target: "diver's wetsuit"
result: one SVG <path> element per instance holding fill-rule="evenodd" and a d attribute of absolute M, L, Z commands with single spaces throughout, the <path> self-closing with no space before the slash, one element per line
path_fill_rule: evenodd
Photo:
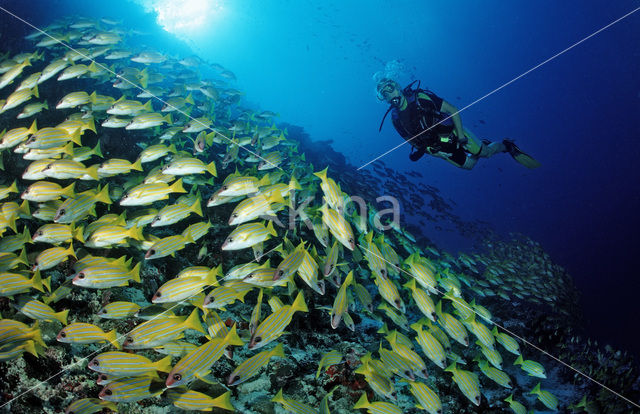
<path fill-rule="evenodd" d="M 408 105 L 402 110 L 395 106 L 392 110 L 392 122 L 398 133 L 407 141 L 418 134 L 420 135 L 408 142 L 418 151 L 424 151 L 430 154 L 444 157 L 459 166 L 463 165 L 467 158 L 467 154 L 461 145 L 454 132 L 455 126 L 450 118 L 435 126 L 438 122 L 447 117 L 441 110 L 443 99 L 429 91 L 417 90 L 404 94 Z M 421 134 L 424 130 L 429 130 Z"/>

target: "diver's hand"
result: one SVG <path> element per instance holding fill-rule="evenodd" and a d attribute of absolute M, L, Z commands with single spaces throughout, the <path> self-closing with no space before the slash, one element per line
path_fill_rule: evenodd
<path fill-rule="evenodd" d="M 425 152 L 424 148 L 411 152 L 409 156 L 409 157 L 411 161 L 418 161 L 425 153 Z"/>

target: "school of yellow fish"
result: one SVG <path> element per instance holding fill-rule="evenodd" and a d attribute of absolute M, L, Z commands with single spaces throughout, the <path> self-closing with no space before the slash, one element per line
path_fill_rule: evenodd
<path fill-rule="evenodd" d="M 478 303 L 484 296 L 509 295 L 503 278 L 515 273 L 508 263 L 464 255 L 454 260 L 431 246 L 418 246 L 413 236 L 396 224 L 386 231 L 377 230 L 375 209 L 359 214 L 330 171 L 310 166 L 286 131 L 275 126 L 273 111 L 253 111 L 241 106 L 241 92 L 228 86 L 235 75 L 221 66 L 206 64 L 196 57 L 176 58 L 151 50 L 138 50 L 127 40 L 133 35 L 113 22 L 75 18 L 53 24 L 28 36 L 36 50 L 4 57 L 0 62 L 0 118 L 7 127 L 0 135 L 5 167 L 23 171 L 19 180 L 4 173 L 5 185 L 0 187 L 0 294 L 19 310 L 14 319 L 0 319 L 0 361 L 10 361 L 26 352 L 41 357 L 52 344 L 43 341 L 39 324 L 54 321 L 61 325 L 56 341 L 76 345 L 100 343 L 102 347 L 85 361 L 103 388 L 98 395 L 74 400 L 65 412 L 78 414 L 123 409 L 122 405 L 162 395 L 183 410 L 233 409 L 233 387 L 258 376 L 272 358 L 287 358 L 287 329 L 294 318 L 309 317 L 309 295 L 325 298 L 328 321 L 333 329 L 356 329 L 353 312 L 384 321 L 379 341 L 362 357 L 355 372 L 364 376 L 371 393 L 362 395 L 351 408 L 375 413 L 401 413 L 396 390 L 413 396 L 417 408 L 433 414 L 447 411 L 431 378 L 448 375 L 471 406 L 483 403 L 479 375 L 512 392 L 502 405 L 519 414 L 527 412 L 521 396 L 530 392 L 519 389 L 502 367 L 515 363 L 530 376 L 546 379 L 546 369 L 538 362 L 524 358 L 518 341 L 494 325 L 490 311 Z M 119 301 L 106 304 L 91 322 L 55 305 L 76 289 L 108 289 L 145 283 L 145 266 L 159 259 L 174 260 L 194 244 L 200 258 L 212 254 L 212 248 L 226 259 L 212 267 L 192 266 L 168 275 L 147 304 Z M 230 391 L 214 396 L 190 389 L 193 382 L 218 383 L 211 369 L 222 356 L 233 358 L 233 347 L 246 347 L 252 356 L 244 360 L 232 359 L 235 370 L 224 380 Z M 285 397 L 281 389 L 271 400 L 293 413 L 329 413 L 331 392 L 316 406 Z M 100 137 L 114 132 L 131 139 L 131 147 L 121 149 L 123 158 L 137 152 L 136 159 L 105 158 Z M 219 314 L 247 306 L 253 309 L 247 324 L 227 324 Z M 530 391 L 548 410 L 558 410 L 559 400 L 539 384 Z M 344 359 L 335 348 L 318 361 L 317 378 Z M 526 284 L 535 293 L 553 276 L 540 274 L 538 280 L 509 280 L 510 284 Z M 484 280 L 455 270 L 459 264 L 484 273 Z M 50 271 L 70 268 L 67 280 L 52 281 Z M 219 211 L 231 211 L 226 224 L 208 220 Z M 69 84 L 95 85 L 96 90 L 69 90 Z M 124 323 L 109 331 L 99 326 L 106 320 Z M 310 197 L 316 201 L 298 211 L 295 202 Z M 217 73 L 211 80 L 200 76 L 202 66 Z M 293 227 L 283 228 L 277 224 L 293 218 Z M 126 329 L 124 321 L 137 320 L 133 329 Z M 210 248 L 214 236 L 225 241 Z M 477 354 L 474 364 L 462 356 Z M 113 253 L 127 248 L 125 257 Z M 540 293 L 541 300 L 554 301 Z"/>

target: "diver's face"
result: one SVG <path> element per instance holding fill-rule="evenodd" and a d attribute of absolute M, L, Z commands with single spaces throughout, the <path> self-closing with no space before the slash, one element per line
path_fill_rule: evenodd
<path fill-rule="evenodd" d="M 402 103 L 403 95 L 393 84 L 389 84 L 384 86 L 380 92 L 386 102 L 394 106 L 400 106 Z"/>

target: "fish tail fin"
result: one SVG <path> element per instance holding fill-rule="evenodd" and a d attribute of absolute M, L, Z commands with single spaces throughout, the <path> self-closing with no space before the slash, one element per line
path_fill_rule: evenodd
<path fill-rule="evenodd" d="M 215 164 L 215 162 L 213 161 L 206 166 L 206 170 L 212 175 L 217 177 L 217 172 Z"/>
<path fill-rule="evenodd" d="M 139 157 L 131 166 L 131 168 L 132 170 L 141 171 L 143 170 L 141 163 L 141 161 Z"/>
<path fill-rule="evenodd" d="M 115 348 L 119 350 L 122 349 L 121 345 L 118 341 L 118 336 L 116 331 L 115 329 L 105 334 L 105 340 L 106 340 L 112 344 Z"/>
<path fill-rule="evenodd" d="M 33 134 L 38 131 L 37 126 L 37 122 L 38 121 L 34 120 L 29 128 L 27 132 L 29 134 Z"/>
<path fill-rule="evenodd" d="M 72 257 L 76 258 L 75 252 L 73 248 L 73 244 L 71 242 L 66 252 L 68 256 L 74 256 Z"/>
<path fill-rule="evenodd" d="M 140 274 L 140 270 L 141 262 L 138 262 L 130 272 L 130 273 L 132 280 L 133 280 L 138 283 L 141 283 Z"/>
<path fill-rule="evenodd" d="M 267 230 L 269 234 L 270 234 L 273 236 L 277 236 L 277 234 L 273 226 L 273 222 L 271 221 L 269 221 L 266 227 Z"/>
<path fill-rule="evenodd" d="M 43 340 L 41 335 L 41 331 L 39 327 L 39 323 L 37 320 L 32 326 L 31 331 L 32 329 L 33 335 L 33 341 L 34 341 L 39 344 L 46 348 L 47 346 L 45 342 Z"/>
<path fill-rule="evenodd" d="M 153 111 L 151 100 L 148 100 L 142 107 L 144 111 L 151 112 Z"/>
<path fill-rule="evenodd" d="M 39 270 L 36 270 L 31 280 L 30 281 L 33 288 L 41 292 L 44 292 L 41 276 Z"/>
<path fill-rule="evenodd" d="M 366 392 L 362 394 L 362 395 L 352 408 L 355 409 L 362 409 L 366 408 L 370 406 L 370 404 L 367 398 Z"/>
<path fill-rule="evenodd" d="M 414 290 L 416 289 L 416 283 L 414 278 L 411 278 L 408 282 L 403 285 L 404 287 L 409 289 L 413 291 Z"/>
<path fill-rule="evenodd" d="M 21 236 L 23 243 L 31 242 L 31 235 L 26 225 L 24 226 L 23 232 Z"/>
<path fill-rule="evenodd" d="M 97 133 L 96 131 L 95 122 L 93 117 L 91 117 L 87 123 L 86 125 L 86 129 L 88 129 L 95 133 Z"/>
<path fill-rule="evenodd" d="M 194 213 L 201 217 L 203 216 L 200 199 L 199 197 L 193 205 L 191 209 Z"/>
<path fill-rule="evenodd" d="M 282 389 L 282 387 L 277 393 L 271 400 L 273 402 L 281 403 L 282 404 L 286 402 L 283 396 Z"/>
<path fill-rule="evenodd" d="M 12 184 L 9 186 L 8 191 L 8 192 L 13 193 L 18 192 L 17 185 L 17 180 L 14 180 Z"/>
<path fill-rule="evenodd" d="M 51 280 L 51 276 L 48 277 L 42 280 L 42 284 L 46 289 L 49 292 L 51 292 L 50 282 Z"/>
<path fill-rule="evenodd" d="M 96 164 L 86 169 L 86 174 L 90 176 L 92 179 L 97 180 L 99 179 L 98 173 L 97 169 L 98 170 L 99 165 Z"/>
<path fill-rule="evenodd" d="M 183 323 L 185 329 L 192 329 L 200 332 L 204 334 L 206 334 L 202 326 L 202 324 L 199 316 L 199 312 L 197 308 L 192 311 L 192 312 L 189 316 Z"/>
<path fill-rule="evenodd" d="M 258 187 L 266 186 L 270 184 L 271 184 L 270 178 L 269 174 L 265 174 L 259 181 L 258 183 Z"/>
<path fill-rule="evenodd" d="M 73 197 L 75 188 L 75 181 L 68 186 L 62 189 L 61 194 L 62 195 L 68 197 L 66 198 L 70 198 Z"/>
<path fill-rule="evenodd" d="M 272 357 L 275 356 L 283 358 L 285 357 L 283 345 L 280 342 L 277 346 L 272 349 L 271 353 Z"/>
<path fill-rule="evenodd" d="M 101 149 L 100 141 L 98 140 L 95 147 L 93 148 L 91 152 L 95 155 L 101 158 L 104 158 Z"/>
<path fill-rule="evenodd" d="M 186 102 L 192 105 L 195 105 L 195 103 L 194 101 L 191 93 L 190 92 L 186 98 L 185 97 L 185 102 Z"/>
<path fill-rule="evenodd" d="M 84 244 L 85 241 L 84 236 L 84 226 L 74 227 L 75 224 L 72 223 L 71 227 L 72 237 Z"/>
<path fill-rule="evenodd" d="M 207 274 L 205 278 L 207 285 L 212 286 L 218 286 L 219 284 L 217 280 L 217 276 L 221 274 L 221 266 L 219 265 L 218 267 L 214 268 L 211 269 Z"/>
<path fill-rule="evenodd" d="M 29 204 L 27 200 L 24 200 L 19 207 L 17 211 L 19 217 L 21 215 L 24 216 L 31 216 L 30 211 Z M 16 229 L 14 227 L 14 232 L 17 233 Z M 14 217 L 14 224 L 15 226 L 15 221 L 16 217 Z"/>
<path fill-rule="evenodd" d="M 445 371 L 455 373 L 457 370 L 457 365 L 455 361 L 453 363 L 446 368 L 445 367 Z"/>
<path fill-rule="evenodd" d="M 292 312 L 298 311 L 303 312 L 308 312 L 308 308 L 306 303 L 305 300 L 304 295 L 302 290 L 300 290 L 293 303 L 291 307 Z"/>
<path fill-rule="evenodd" d="M 72 155 L 73 153 L 73 143 L 71 142 L 69 142 L 61 149 L 61 153 L 68 155 Z"/>
<path fill-rule="evenodd" d="M 301 190 L 301 186 L 293 174 L 289 182 L 289 190 Z"/>
<path fill-rule="evenodd" d="M 168 146 L 168 151 L 174 154 L 177 153 L 177 148 L 176 150 L 175 143 L 174 145 L 173 143 Z"/>
<path fill-rule="evenodd" d="M 152 364 L 154 368 L 156 371 L 165 372 L 170 372 L 171 370 L 171 362 L 172 360 L 171 355 L 167 355 L 167 356 L 157 361 Z"/>
<path fill-rule="evenodd" d="M 169 113 L 165 116 L 161 118 L 166 121 L 168 124 L 172 124 L 173 122 L 172 118 L 171 113 Z"/>
<path fill-rule="evenodd" d="M 517 359 L 515 360 L 514 365 L 519 365 L 523 363 L 523 360 L 522 355 L 518 355 Z"/>
<path fill-rule="evenodd" d="M 539 394 L 540 392 L 540 383 L 538 382 L 534 388 L 528 393 L 530 394 Z"/>
<path fill-rule="evenodd" d="M 145 238 L 142 232 L 142 227 L 134 226 L 128 231 L 128 236 L 133 239 L 141 241 L 145 239 Z"/>
<path fill-rule="evenodd" d="M 20 254 L 17 259 L 17 263 L 28 265 L 28 259 L 27 261 L 26 251 L 24 247 L 23 247 Z"/>
<path fill-rule="evenodd" d="M 182 183 L 182 178 L 180 178 L 169 187 L 170 192 L 179 193 L 186 193 L 186 191 L 183 186 Z"/>
<path fill-rule="evenodd" d="M 31 341 L 26 341 L 24 346 L 24 350 L 29 353 L 36 357 L 38 357 L 38 355 L 35 346 L 35 342 L 30 340 Z"/>
<path fill-rule="evenodd" d="M 240 346 L 244 345 L 244 343 L 237 333 L 236 324 L 234 324 L 225 337 L 224 340 L 227 344 L 228 345 L 233 345 Z"/>
<path fill-rule="evenodd" d="M 103 188 L 95 197 L 96 202 L 101 202 L 107 204 L 112 204 L 112 200 L 110 198 L 109 193 L 108 184 L 103 187 Z"/>
<path fill-rule="evenodd" d="M 230 396 L 231 392 L 227 390 L 227 392 L 213 399 L 212 404 L 213 406 L 218 407 L 225 409 L 229 411 L 235 411 L 235 407 L 231 404 Z"/>
<path fill-rule="evenodd" d="M 354 280 L 353 271 L 350 271 L 345 279 L 343 283 L 343 286 L 348 286 L 353 284 Z"/>
<path fill-rule="evenodd" d="M 64 325 L 68 325 L 67 324 L 69 309 L 65 309 L 65 310 L 55 313 L 54 314 L 54 318 L 59 321 Z"/>
<path fill-rule="evenodd" d="M 80 146 L 82 145 L 81 142 L 81 138 L 82 130 L 81 128 L 77 128 L 69 137 L 71 142 L 72 142 Z"/>
<path fill-rule="evenodd" d="M 148 81 L 149 77 L 147 68 L 144 68 L 141 72 L 140 70 L 140 75 L 139 80 L 142 87 L 146 89 L 148 85 Z"/>
<path fill-rule="evenodd" d="M 39 93 L 37 83 L 32 89 L 32 94 L 37 98 L 39 98 Z"/>
<path fill-rule="evenodd" d="M 314 173 L 312 174 L 314 175 L 321 179 L 322 182 L 326 181 L 327 177 L 328 165 L 325 169 Z"/>

